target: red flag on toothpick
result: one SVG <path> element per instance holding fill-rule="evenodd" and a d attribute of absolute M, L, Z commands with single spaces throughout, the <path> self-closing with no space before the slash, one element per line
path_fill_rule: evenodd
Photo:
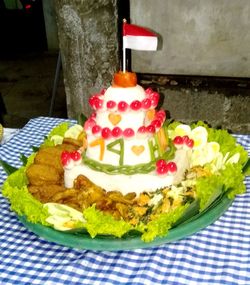
<path fill-rule="evenodd" d="M 127 24 L 126 20 L 124 20 L 123 23 L 123 70 L 125 73 L 126 67 L 126 54 L 125 49 L 129 49 L 140 50 L 150 51 L 157 50 L 158 39 L 156 34 L 147 29 L 146 28 L 131 24 Z"/>

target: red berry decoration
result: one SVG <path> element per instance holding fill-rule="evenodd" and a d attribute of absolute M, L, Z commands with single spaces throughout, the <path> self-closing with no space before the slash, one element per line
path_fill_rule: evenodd
<path fill-rule="evenodd" d="M 108 101 L 106 105 L 108 109 L 112 109 L 116 106 L 116 102 L 111 100 L 109 101 Z"/>
<path fill-rule="evenodd" d="M 128 137 L 127 138 L 134 136 L 134 134 L 135 134 L 133 129 L 131 128 L 126 128 L 123 132 L 124 137 Z"/>
<path fill-rule="evenodd" d="M 180 136 L 176 136 L 173 141 L 175 143 L 173 144 L 179 145 L 183 144 L 183 138 Z"/>
<path fill-rule="evenodd" d="M 107 89 L 103 88 L 100 92 L 101 95 L 104 95 Z"/>
<path fill-rule="evenodd" d="M 162 124 L 161 121 L 156 119 L 155 121 L 154 119 L 151 123 L 151 125 L 152 125 L 156 128 L 160 128 Z"/>
<path fill-rule="evenodd" d="M 101 109 L 103 105 L 103 100 L 99 99 L 101 98 L 96 97 L 96 99 L 94 101 L 94 108 L 97 109 Z"/>
<path fill-rule="evenodd" d="M 190 138 L 186 135 L 182 137 L 184 145 L 185 144 L 187 144 L 190 139 L 188 139 Z"/>
<path fill-rule="evenodd" d="M 166 115 L 164 110 L 161 110 L 156 113 L 156 118 L 160 120 L 161 120 L 161 122 L 165 121 Z"/>
<path fill-rule="evenodd" d="M 101 131 L 101 127 L 98 125 L 96 125 L 92 127 L 92 133 L 95 134 L 99 133 Z"/>
<path fill-rule="evenodd" d="M 155 127 L 156 126 L 150 125 L 146 127 L 146 131 L 153 134 L 153 132 L 154 134 L 156 130 Z"/>
<path fill-rule="evenodd" d="M 147 88 L 145 91 L 145 92 L 147 96 L 151 95 L 154 91 L 150 88 Z"/>
<path fill-rule="evenodd" d="M 71 156 L 72 160 L 77 161 L 81 159 L 81 155 L 80 152 L 76 151 L 74 151 L 70 153 L 70 158 Z"/>
<path fill-rule="evenodd" d="M 168 162 L 167 164 L 167 168 L 169 172 L 173 173 L 177 171 L 177 166 L 175 162 Z"/>
<path fill-rule="evenodd" d="M 158 168 L 164 166 L 168 165 L 167 164 L 167 162 L 163 159 L 159 159 L 156 163 L 156 167 Z"/>
<path fill-rule="evenodd" d="M 89 103 L 92 108 L 94 107 L 94 103 L 95 101 L 96 95 L 94 95 L 89 98 Z"/>
<path fill-rule="evenodd" d="M 191 148 L 193 148 L 194 144 L 194 140 L 193 139 L 189 139 L 186 143 L 187 146 Z"/>
<path fill-rule="evenodd" d="M 164 175 L 168 173 L 168 170 L 167 165 L 163 165 L 157 168 L 156 169 L 157 174 L 162 175 Z"/>
<path fill-rule="evenodd" d="M 118 110 L 121 112 L 123 112 L 127 110 L 128 108 L 128 104 L 124 101 L 120 101 L 118 104 Z"/>
<path fill-rule="evenodd" d="M 147 110 L 148 109 L 151 107 L 151 100 L 148 98 L 144 99 L 143 99 L 141 103 L 141 106 L 142 108 Z"/>
<path fill-rule="evenodd" d="M 96 112 L 93 112 L 90 116 L 90 118 L 94 118 L 92 119 L 96 118 L 96 114 L 97 116 Z"/>
<path fill-rule="evenodd" d="M 112 133 L 112 136 L 116 138 L 120 137 L 122 135 L 122 131 L 120 127 L 114 127 L 111 133 Z"/>
<path fill-rule="evenodd" d="M 143 134 L 146 133 L 147 129 L 145 126 L 141 126 L 138 130 L 138 134 L 139 133 Z"/>
<path fill-rule="evenodd" d="M 90 106 L 95 109 L 99 109 L 102 108 L 103 102 L 98 96 L 99 95 L 92 95 L 94 96 L 90 97 L 89 102 Z"/>
<path fill-rule="evenodd" d="M 93 118 L 89 118 L 85 123 L 84 125 L 84 129 L 87 130 L 91 130 L 92 128 L 96 123 L 94 119 Z"/>
<path fill-rule="evenodd" d="M 104 139 L 107 139 L 111 137 L 111 130 L 107 127 L 106 127 L 102 129 L 101 134 Z"/>
<path fill-rule="evenodd" d="M 130 105 L 130 108 L 135 111 L 139 110 L 141 108 L 142 104 L 139 100 L 137 100 L 133 101 Z"/>
<path fill-rule="evenodd" d="M 153 92 L 150 96 L 151 101 L 151 105 L 154 107 L 156 107 L 158 104 L 160 95 L 159 97 L 159 93 L 155 92 Z"/>
<path fill-rule="evenodd" d="M 71 156 L 69 152 L 67 151 L 62 151 L 61 156 L 61 161 L 63 166 L 66 166 L 71 158 Z"/>

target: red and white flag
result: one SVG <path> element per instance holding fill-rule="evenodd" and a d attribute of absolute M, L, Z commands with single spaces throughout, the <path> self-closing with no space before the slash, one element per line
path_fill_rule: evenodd
<path fill-rule="evenodd" d="M 123 25 L 123 49 L 145 50 L 157 50 L 157 44 L 158 42 L 157 35 L 145 28 L 135 25 L 124 22 Z"/>

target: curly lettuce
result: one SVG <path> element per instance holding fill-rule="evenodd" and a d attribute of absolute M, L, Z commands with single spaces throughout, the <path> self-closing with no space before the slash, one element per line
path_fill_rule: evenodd
<path fill-rule="evenodd" d="M 117 237 L 122 237 L 124 234 L 133 229 L 133 227 L 128 223 L 123 220 L 115 220 L 113 216 L 106 214 L 101 211 L 96 209 L 94 205 L 84 210 L 83 215 L 87 222 L 85 225 L 86 228 L 92 238 L 99 234 L 104 235 L 113 235 Z"/>
<path fill-rule="evenodd" d="M 149 222 L 145 226 L 141 238 L 144 242 L 149 242 L 153 241 L 156 237 L 163 237 L 167 235 L 173 224 L 179 220 L 183 214 L 186 209 L 188 208 L 189 204 L 185 204 L 185 205 L 180 206 L 168 212 L 160 214 L 157 218 Z"/>
<path fill-rule="evenodd" d="M 26 167 L 21 167 L 20 169 L 10 175 L 7 179 L 3 185 L 2 192 L 4 196 L 8 198 L 11 205 L 11 209 L 15 212 L 20 216 L 26 216 L 28 220 L 33 223 L 40 223 L 43 225 L 49 225 L 46 221 L 48 214 L 42 203 L 33 197 L 29 192 L 27 186 L 28 181 L 26 175 L 25 176 Z"/>
<path fill-rule="evenodd" d="M 46 146 L 54 146 L 54 142 L 51 138 L 54 136 L 58 136 L 63 137 L 66 131 L 68 130 L 69 126 L 69 122 L 65 122 L 61 123 L 51 130 L 51 131 L 46 138 L 43 144 L 41 145 Z"/>

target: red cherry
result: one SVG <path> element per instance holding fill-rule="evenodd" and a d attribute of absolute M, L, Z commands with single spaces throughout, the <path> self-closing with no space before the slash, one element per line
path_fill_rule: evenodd
<path fill-rule="evenodd" d="M 89 103 L 91 107 L 94 107 L 94 103 L 95 101 L 96 95 L 94 95 L 89 98 Z"/>
<path fill-rule="evenodd" d="M 103 100 L 99 99 L 101 98 L 96 97 L 96 99 L 94 101 L 94 108 L 97 109 L 101 109 L 103 105 Z"/>
<path fill-rule="evenodd" d="M 103 88 L 100 92 L 101 95 L 104 95 L 107 89 Z"/>
<path fill-rule="evenodd" d="M 154 119 L 151 123 L 151 125 L 152 125 L 156 128 L 160 128 L 162 124 L 161 121 L 156 119 L 155 121 Z"/>
<path fill-rule="evenodd" d="M 109 100 L 106 105 L 107 107 L 107 108 L 111 109 L 115 107 L 116 106 L 116 102 L 111 100 Z"/>
<path fill-rule="evenodd" d="M 70 153 L 67 151 L 62 151 L 61 156 L 61 161 L 63 166 L 67 165 L 71 157 Z"/>
<path fill-rule="evenodd" d="M 130 137 L 134 136 L 134 130 L 131 128 L 126 128 L 123 132 L 124 137 Z"/>
<path fill-rule="evenodd" d="M 118 110 L 122 112 L 126 111 L 128 108 L 128 104 L 124 101 L 120 101 L 118 104 Z"/>
<path fill-rule="evenodd" d="M 97 116 L 96 112 L 93 112 L 90 116 L 90 118 L 94 118 L 92 119 L 96 118 L 96 114 Z"/>
<path fill-rule="evenodd" d="M 111 130 L 107 127 L 106 127 L 102 129 L 101 134 L 104 139 L 106 139 L 110 138 L 111 134 Z"/>
<path fill-rule="evenodd" d="M 159 159 L 156 163 L 156 167 L 158 168 L 164 166 L 168 165 L 167 164 L 167 162 L 163 159 Z"/>
<path fill-rule="evenodd" d="M 143 134 L 144 133 L 146 132 L 146 127 L 144 126 L 142 126 L 138 128 L 138 132 Z"/>
<path fill-rule="evenodd" d="M 142 104 L 139 100 L 137 100 L 133 101 L 130 105 L 130 108 L 135 111 L 139 110 L 141 108 Z"/>
<path fill-rule="evenodd" d="M 151 133 L 155 133 L 156 130 L 155 127 L 156 126 L 150 125 L 146 127 L 147 132 Z"/>
<path fill-rule="evenodd" d="M 101 127 L 98 125 L 96 125 L 92 127 L 92 133 L 95 134 L 99 133 L 101 131 Z"/>
<path fill-rule="evenodd" d="M 167 164 L 167 168 L 169 172 L 173 173 L 177 171 L 177 166 L 175 162 L 168 162 Z"/>
<path fill-rule="evenodd" d="M 193 139 L 189 139 L 186 143 L 187 146 L 191 148 L 194 146 L 194 140 Z"/>
<path fill-rule="evenodd" d="M 159 93 L 155 92 L 153 92 L 150 96 L 151 102 L 151 104 L 154 108 L 155 107 L 158 105 L 159 99 Z"/>
<path fill-rule="evenodd" d="M 168 170 L 167 165 L 163 165 L 163 166 L 157 168 L 156 171 L 159 175 L 163 175 L 167 174 Z"/>
<path fill-rule="evenodd" d="M 70 157 L 75 161 L 77 161 L 81 159 L 81 155 L 80 152 L 76 151 L 74 151 L 70 153 Z"/>
<path fill-rule="evenodd" d="M 176 144 L 179 145 L 183 144 L 183 138 L 180 136 L 176 136 L 173 141 L 175 145 Z"/>
<path fill-rule="evenodd" d="M 150 88 L 147 88 L 145 91 L 145 92 L 147 96 L 151 95 L 154 91 Z"/>
<path fill-rule="evenodd" d="M 164 119 L 165 121 L 166 115 L 164 110 L 161 110 L 156 113 L 156 118 L 162 121 L 163 123 Z"/>
<path fill-rule="evenodd" d="M 151 100 L 148 98 L 144 99 L 143 98 L 141 105 L 143 109 L 149 109 L 151 106 Z"/>
<path fill-rule="evenodd" d="M 184 145 L 185 144 L 187 144 L 190 139 L 188 139 L 190 138 L 186 135 L 182 137 Z"/>
<path fill-rule="evenodd" d="M 96 123 L 94 119 L 93 118 L 89 118 L 85 123 L 84 125 L 84 129 L 87 130 L 91 130 L 92 128 Z"/>
<path fill-rule="evenodd" d="M 121 136 L 122 135 L 122 131 L 120 127 L 114 127 L 112 131 L 112 136 L 116 138 Z"/>

